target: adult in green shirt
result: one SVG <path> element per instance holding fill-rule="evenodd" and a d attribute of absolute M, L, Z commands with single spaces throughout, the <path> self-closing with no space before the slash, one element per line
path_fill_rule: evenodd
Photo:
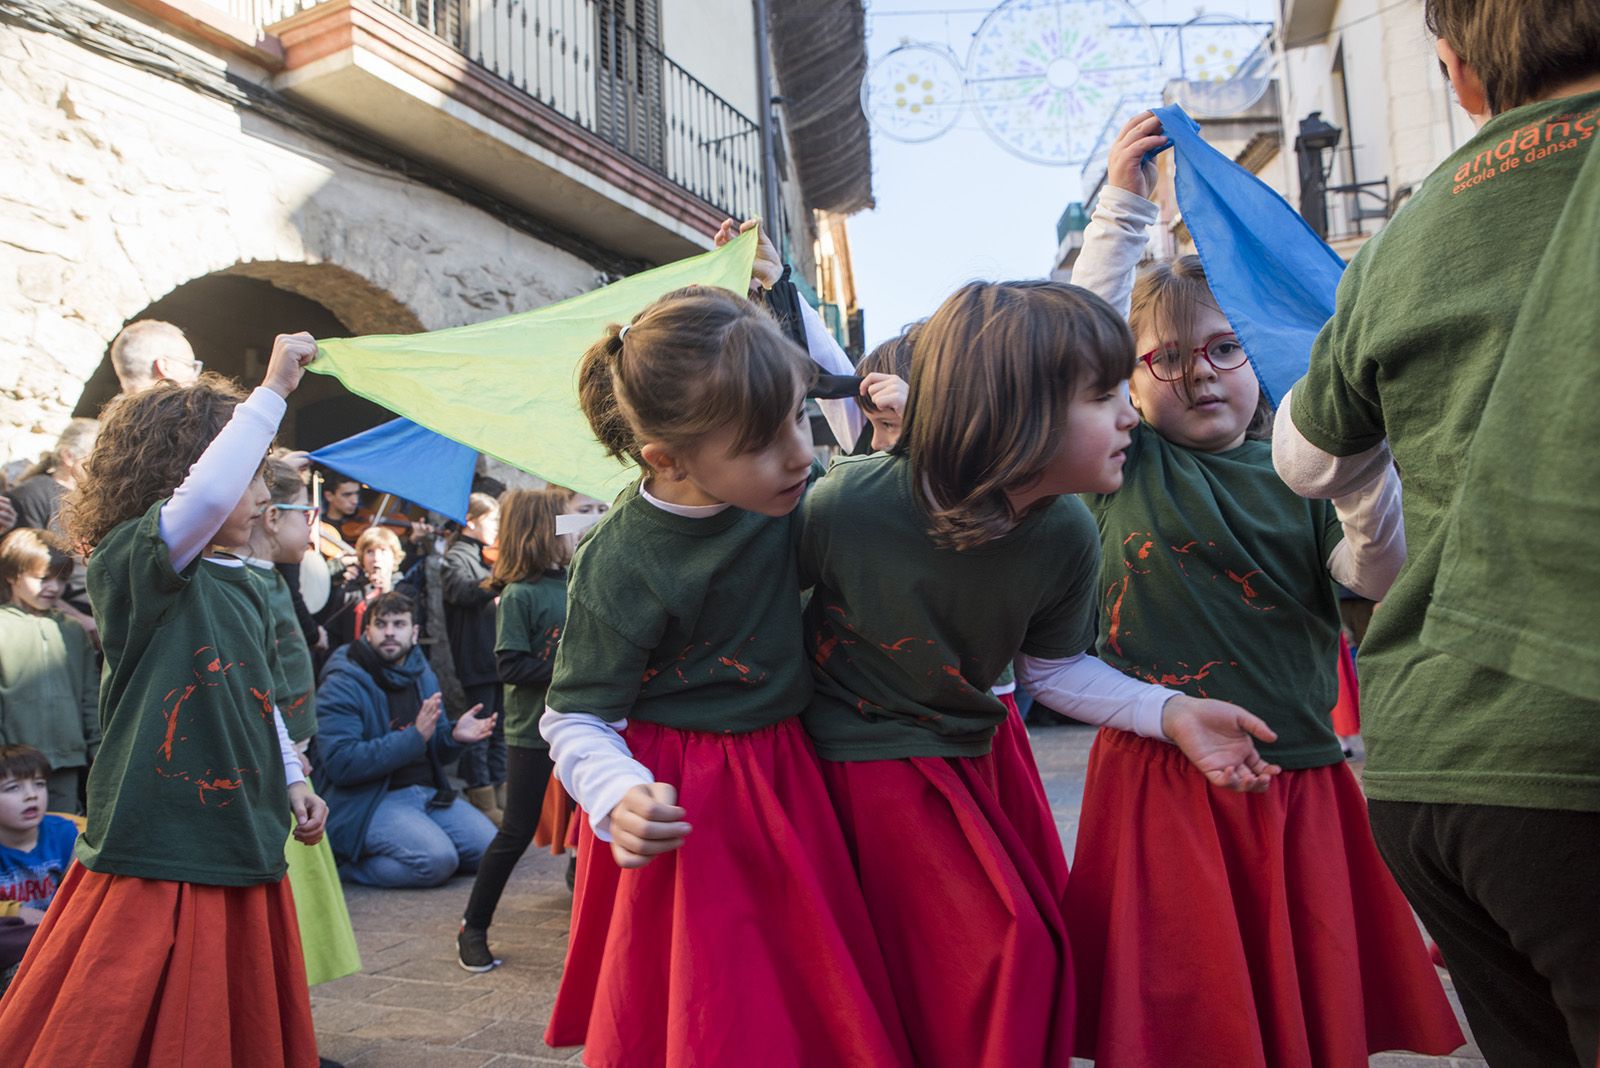
<path fill-rule="evenodd" d="M 1426 16 L 1449 80 L 1480 132 L 1430 175 L 1404 210 L 1358 254 L 1340 284 L 1336 313 L 1317 340 L 1308 374 L 1285 399 L 1274 441 L 1275 464 L 1288 485 L 1307 496 L 1330 497 L 1362 484 L 1392 455 L 1402 473 L 1408 562 L 1373 621 L 1361 653 L 1364 726 L 1369 758 L 1364 780 L 1374 834 L 1386 861 L 1445 956 L 1475 1037 L 1491 1065 L 1594 1065 L 1600 1024 L 1600 699 L 1514 673 L 1490 649 L 1439 651 L 1422 643 L 1423 624 L 1446 561 L 1444 543 L 1455 515 L 1508 509 L 1505 497 L 1463 493 L 1463 468 L 1525 304 L 1542 296 L 1529 286 L 1554 239 L 1600 125 L 1600 5 L 1559 0 L 1429 0 Z M 1557 409 L 1524 413 L 1529 422 L 1592 420 L 1592 398 L 1574 389 L 1552 399 Z M 1573 489 L 1593 456 L 1546 448 L 1520 458 L 1528 468 L 1566 470 Z M 1569 287 L 1575 308 L 1595 301 L 1594 279 L 1545 279 Z M 1595 338 L 1567 336 L 1568 360 L 1593 362 Z M 1548 628 L 1582 634 L 1584 618 L 1548 620 Z M 1570 572 L 1559 558 L 1536 563 L 1556 582 Z M 1519 560 L 1528 545 L 1508 542 L 1495 550 Z M 1518 606 L 1520 589 L 1483 590 Z M 1506 640 L 1485 627 L 1484 647 Z"/>

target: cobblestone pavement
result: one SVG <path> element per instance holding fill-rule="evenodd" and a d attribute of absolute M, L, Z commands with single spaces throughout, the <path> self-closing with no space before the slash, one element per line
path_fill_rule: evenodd
<path fill-rule="evenodd" d="M 492 972 L 476 975 L 461 970 L 454 960 L 454 937 L 471 881 L 458 878 L 444 887 L 425 891 L 381 891 L 348 886 L 348 904 L 365 965 L 363 973 L 312 989 L 312 1003 L 321 1053 L 356 1068 L 499 1068 L 580 1063 L 577 1051 L 552 1051 L 540 1038 L 558 985 L 571 901 L 564 883 L 565 860 L 531 849 L 509 883 L 492 931 L 492 945 L 505 964 Z M 1046 727 L 1033 730 L 1036 759 L 1070 858 L 1092 730 L 1077 727 Z M 1372 1057 L 1372 1068 L 1483 1068 L 1474 1046 L 1452 1058 L 1389 1054 Z"/>

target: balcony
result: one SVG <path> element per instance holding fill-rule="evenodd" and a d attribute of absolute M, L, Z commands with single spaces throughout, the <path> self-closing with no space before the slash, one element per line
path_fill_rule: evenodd
<path fill-rule="evenodd" d="M 604 0 L 212 0 L 229 24 L 260 29 L 256 52 L 281 50 L 282 64 L 273 84 L 288 96 L 560 226 L 627 256 L 659 263 L 710 247 L 710 235 L 722 217 L 759 215 L 762 179 L 759 129 L 755 122 L 661 52 L 654 27 L 637 25 Z"/>

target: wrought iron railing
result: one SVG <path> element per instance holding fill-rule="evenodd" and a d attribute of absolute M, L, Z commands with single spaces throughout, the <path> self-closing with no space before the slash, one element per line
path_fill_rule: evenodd
<path fill-rule="evenodd" d="M 377 0 L 442 39 L 484 69 L 725 214 L 741 219 L 759 214 L 761 199 L 761 145 L 757 124 L 669 58 L 659 49 L 656 20 L 639 23 L 640 4 L 617 0 Z M 263 28 L 322 0 L 210 0 L 216 7 Z"/>

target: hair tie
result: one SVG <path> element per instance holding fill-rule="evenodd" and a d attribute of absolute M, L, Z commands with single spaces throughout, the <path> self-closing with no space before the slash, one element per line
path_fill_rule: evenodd
<path fill-rule="evenodd" d="M 625 339 L 626 335 L 631 328 L 632 323 L 629 323 L 622 326 L 617 336 L 619 341 Z"/>

